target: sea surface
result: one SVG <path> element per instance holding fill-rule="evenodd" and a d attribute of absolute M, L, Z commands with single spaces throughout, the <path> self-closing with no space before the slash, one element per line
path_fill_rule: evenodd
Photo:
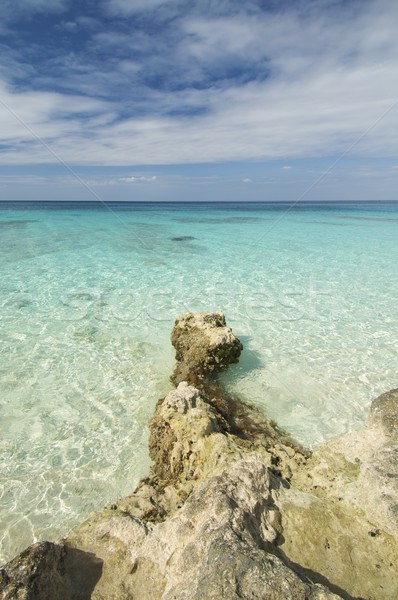
<path fill-rule="evenodd" d="M 308 447 L 364 425 L 372 398 L 398 385 L 398 203 L 198 204 L 4 203 L 0 203 L 0 351 L 0 563 L 34 541 L 64 535 L 90 512 L 131 491 L 150 466 L 146 447 L 149 421 L 157 399 L 167 393 L 174 358 L 169 336 L 176 316 L 190 310 L 222 310 L 245 348 L 240 362 L 222 376 L 225 386 L 258 406 Z"/>

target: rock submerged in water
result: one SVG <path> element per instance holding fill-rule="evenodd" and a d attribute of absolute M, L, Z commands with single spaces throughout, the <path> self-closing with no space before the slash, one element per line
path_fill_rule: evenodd
<path fill-rule="evenodd" d="M 172 378 L 177 388 L 159 401 L 150 424 L 149 450 L 153 461 L 152 472 L 132 494 L 93 514 L 64 541 L 33 545 L 0 570 L 0 598 L 24 600 L 208 600 L 322 600 L 337 599 L 396 600 L 398 585 L 397 565 L 398 549 L 397 507 L 398 502 L 396 450 L 398 446 L 398 389 L 375 399 L 366 428 L 324 444 L 311 453 L 302 448 L 257 410 L 224 393 L 217 383 L 217 372 L 238 360 L 242 345 L 226 324 L 223 313 L 188 313 L 177 320 L 171 336 L 177 362 Z"/>

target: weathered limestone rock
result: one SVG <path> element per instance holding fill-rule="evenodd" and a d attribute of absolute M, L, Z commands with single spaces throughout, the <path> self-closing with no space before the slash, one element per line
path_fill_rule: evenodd
<path fill-rule="evenodd" d="M 255 453 L 262 456 L 263 463 L 275 474 L 288 476 L 297 465 L 306 460 L 307 453 L 303 454 L 300 449 L 285 435 L 271 425 L 268 420 L 253 409 L 242 405 L 239 415 L 235 418 L 232 410 L 228 422 L 214 407 L 214 396 L 210 399 L 200 390 L 182 381 L 177 388 L 169 393 L 167 397 L 159 402 L 150 426 L 149 448 L 153 461 L 151 477 L 144 480 L 132 495 L 113 503 L 111 507 L 147 521 L 160 522 L 174 514 L 182 505 L 199 483 L 221 473 L 236 461 Z"/>
<path fill-rule="evenodd" d="M 190 313 L 177 320 L 171 337 L 177 353 L 177 365 L 172 378 L 177 387 L 158 403 L 150 427 L 149 449 L 153 462 L 151 475 L 140 483 L 134 493 L 93 514 L 61 544 L 36 544 L 1 569 L 0 598 L 23 600 L 129 600 L 261 600 L 326 600 L 334 598 L 377 600 L 397 600 L 398 518 L 398 389 L 375 399 L 366 428 L 321 445 L 311 455 L 257 410 L 228 395 L 217 384 L 216 373 L 238 359 L 242 346 L 227 326 L 222 313 Z"/>
<path fill-rule="evenodd" d="M 377 398 L 372 402 L 369 419 L 369 426 L 374 427 L 379 427 L 384 433 L 386 437 L 393 439 L 398 439 L 398 389 L 394 389 L 383 394 Z"/>
<path fill-rule="evenodd" d="M 0 570 L 0 599 L 8 600 L 87 600 L 91 597 L 91 593 L 101 575 L 103 562 L 94 555 L 86 553 L 78 549 L 69 548 L 62 544 L 57 544 L 49 542 L 41 542 L 31 546 L 11 561 Z"/>
<path fill-rule="evenodd" d="M 178 320 L 172 336 L 179 360 L 173 381 L 190 370 L 200 389 L 183 381 L 158 404 L 150 426 L 149 448 L 153 460 L 152 475 L 140 484 L 133 494 L 114 503 L 88 520 L 69 537 L 67 543 L 94 554 L 103 560 L 103 575 L 93 594 L 93 599 L 114 598 L 173 599 L 264 598 L 338 598 L 319 583 L 314 583 L 285 564 L 283 557 L 276 556 L 280 517 L 272 496 L 274 487 L 278 487 L 278 475 L 291 476 L 292 472 L 309 455 L 256 410 L 226 396 L 212 380 L 213 373 L 235 359 L 242 347 L 225 324 L 224 316 L 200 314 L 186 315 Z M 215 358 L 220 348 L 224 349 L 219 362 Z"/>
<path fill-rule="evenodd" d="M 176 386 L 182 381 L 195 385 L 207 375 L 226 368 L 230 364 L 238 361 L 243 346 L 226 324 L 225 317 L 221 312 L 215 313 L 198 312 L 185 314 L 177 319 L 171 335 L 171 341 L 176 350 L 176 358 L 177 364 L 171 379 Z"/>
<path fill-rule="evenodd" d="M 277 535 L 274 525 L 278 520 L 271 492 L 274 477 L 264 465 L 261 457 L 253 455 L 250 459 L 234 462 L 228 470 L 203 482 L 173 517 L 159 524 L 145 524 L 138 519 L 122 515 L 118 510 L 105 512 L 85 524 L 69 539 L 69 543 L 83 547 L 102 558 L 104 565 L 104 573 L 93 594 L 92 599 L 111 600 L 133 598 L 144 600 L 204 600 L 267 599 L 271 600 L 339 599 L 322 585 L 314 584 L 288 567 L 282 560 L 269 551 Z"/>
<path fill-rule="evenodd" d="M 398 557 L 398 390 L 391 390 L 373 401 L 368 421 L 365 428 L 332 440 L 316 448 L 308 462 L 295 472 L 289 489 L 280 486 L 277 502 L 282 514 L 283 541 L 281 547 L 287 556 L 309 570 L 316 569 L 337 586 L 342 587 L 352 595 L 371 599 L 394 600 L 398 597 L 398 573 L 396 568 Z"/>

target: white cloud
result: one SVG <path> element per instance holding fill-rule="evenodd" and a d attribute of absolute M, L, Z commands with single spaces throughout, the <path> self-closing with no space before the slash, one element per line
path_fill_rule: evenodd
<path fill-rule="evenodd" d="M 316 3 L 306 14 L 294 8 L 282 13 L 235 14 L 222 18 L 182 15 L 175 27 L 182 37 L 168 54 L 167 39 L 159 40 L 142 32 L 136 37 L 110 29 L 90 39 L 96 51 L 106 46 L 114 60 L 106 69 L 86 63 L 81 57 L 71 56 L 65 64 L 63 84 L 82 93 L 72 94 L 38 91 L 21 91 L 5 83 L 0 85 L 0 142 L 10 147 L 2 150 L 3 164 L 54 162 L 55 158 L 37 138 L 42 138 L 63 161 L 72 164 L 133 165 L 284 159 L 338 155 L 349 151 L 349 155 L 398 156 L 398 91 L 397 69 L 398 65 L 398 4 L 380 1 L 361 4 L 361 12 L 355 2 L 343 17 L 339 11 L 319 9 L 334 5 L 328 2 Z M 144 10 L 142 1 L 114 0 L 108 5 L 122 12 Z M 150 87 L 144 78 L 152 76 L 158 83 L 163 74 L 166 89 Z M 52 80 L 43 76 L 38 81 L 42 87 L 50 88 Z M 163 6 L 161 0 L 151 0 L 145 7 Z M 167 87 L 174 77 L 180 88 Z M 240 75 L 234 79 L 233 72 L 239 65 Z M 153 44 L 157 49 L 157 55 L 149 55 Z M 124 181 L 146 181 L 132 176 Z M 140 48 L 145 49 L 144 58 L 138 58 Z M 45 7 L 46 0 L 35 4 Z M 256 76 L 250 77 L 252 67 Z"/>
<path fill-rule="evenodd" d="M 107 104 L 99 100 L 78 96 L 65 96 L 61 94 L 52 92 L 15 92 L 0 81 L 0 142 L 6 144 L 28 143 L 31 147 L 32 153 L 32 162 L 36 162 L 34 158 L 35 150 L 44 149 L 43 140 L 51 146 L 55 151 L 63 136 L 73 137 L 82 133 L 82 123 L 90 124 L 91 119 L 95 122 L 99 117 L 102 124 L 106 113 L 111 118 L 110 114 L 105 112 Z M 22 163 L 24 154 L 22 150 L 21 157 Z"/>
<path fill-rule="evenodd" d="M 123 182 L 129 183 L 140 182 L 149 182 L 157 180 L 157 176 L 130 176 L 128 177 L 119 178 L 118 181 Z"/>
<path fill-rule="evenodd" d="M 41 144 L 22 123 L 26 123 L 36 136 L 43 138 L 63 159 L 74 164 L 160 164 L 238 160 L 258 160 L 281 157 L 328 156 L 344 152 L 369 128 L 374 126 L 352 149 L 351 153 L 397 156 L 398 150 L 397 105 L 386 116 L 382 116 L 398 97 L 398 83 L 394 77 L 394 66 L 370 70 L 366 67 L 331 71 L 321 76 L 310 76 L 295 82 L 252 83 L 224 90 L 205 90 L 198 94 L 209 109 L 206 114 L 183 118 L 176 116 L 150 116 L 111 122 L 114 112 L 109 104 L 81 97 L 63 97 L 59 94 L 34 92 L 20 94 L 2 90 L 0 98 L 18 117 L 18 121 L 4 106 L 0 106 L 1 142 L 15 145 L 12 151 L 3 153 L 3 162 L 40 162 L 53 161 Z M 171 100 L 166 93 L 160 100 L 165 104 Z M 17 148 L 15 144 L 25 142 L 29 146 Z"/>
<path fill-rule="evenodd" d="M 244 183 L 252 183 L 252 179 L 250 178 L 245 178 L 241 181 Z"/>

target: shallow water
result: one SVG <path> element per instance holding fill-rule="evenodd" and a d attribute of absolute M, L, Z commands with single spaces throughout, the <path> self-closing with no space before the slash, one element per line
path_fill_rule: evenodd
<path fill-rule="evenodd" d="M 1 476 L 0 499 L 0 563 L 34 540 L 64 534 L 91 511 L 132 490 L 149 465 L 146 447 L 148 421 L 158 398 L 170 389 L 168 378 L 174 362 L 168 335 L 177 315 L 188 310 L 221 310 L 246 347 L 240 362 L 222 376 L 226 386 L 259 406 L 304 443 L 310 446 L 364 424 L 371 399 L 397 384 L 398 312 L 398 203 L 295 205 L 266 204 L 175 205 L 17 204 L 0 203 L 0 332 L 1 348 L 0 379 Z"/>

